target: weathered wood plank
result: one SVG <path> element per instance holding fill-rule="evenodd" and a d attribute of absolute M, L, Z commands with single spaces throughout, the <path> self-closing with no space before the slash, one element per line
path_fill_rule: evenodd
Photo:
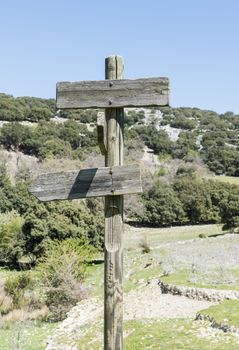
<path fill-rule="evenodd" d="M 142 192 L 140 173 L 140 168 L 136 165 L 132 165 L 128 166 L 122 166 L 86 169 L 53 173 L 43 174 L 39 175 L 33 182 L 29 189 L 30 192 L 41 201 L 49 201 L 59 199 L 59 200 L 74 199 L 94 197 L 120 195 L 130 193 L 138 193 Z"/>
<path fill-rule="evenodd" d="M 68 108 L 107 108 L 130 107 L 164 106 L 169 105 L 169 82 L 168 78 L 148 78 L 144 79 L 128 80 L 124 79 L 118 80 L 113 79 L 100 81 L 63 82 L 59 82 L 57 85 L 57 107 L 61 109 Z"/>

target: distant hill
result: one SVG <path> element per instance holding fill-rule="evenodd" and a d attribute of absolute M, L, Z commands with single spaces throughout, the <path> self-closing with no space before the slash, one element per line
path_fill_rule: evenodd
<path fill-rule="evenodd" d="M 188 163 L 192 163 L 199 160 L 205 164 L 213 173 L 220 175 L 239 176 L 239 116 L 230 111 L 223 114 L 197 108 L 173 108 L 168 107 L 160 109 L 155 108 L 147 109 L 125 109 L 125 131 L 126 153 L 131 152 L 131 158 L 135 151 L 141 149 L 143 153 L 144 145 L 151 149 L 160 160 L 169 159 L 178 159 Z M 5 149 L 12 151 L 20 151 L 28 155 L 35 156 L 41 159 L 50 158 L 84 159 L 85 155 L 92 153 L 99 153 L 95 128 L 97 110 L 84 110 L 56 111 L 55 100 L 30 97 L 15 97 L 1 93 L 0 98 L 0 145 Z"/>

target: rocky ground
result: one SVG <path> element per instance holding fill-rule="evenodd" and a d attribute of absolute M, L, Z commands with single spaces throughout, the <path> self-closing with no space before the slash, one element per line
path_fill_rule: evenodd
<path fill-rule="evenodd" d="M 127 294 L 124 299 L 124 320 L 130 320 L 153 319 L 163 319 L 194 318 L 199 310 L 204 309 L 214 304 L 204 300 L 199 301 L 182 296 L 178 296 L 167 294 L 161 294 L 161 290 L 156 280 L 148 285 L 132 291 Z M 66 345 L 64 345 L 64 350 L 77 350 L 75 343 L 82 337 L 81 327 L 86 324 L 97 319 L 102 323 L 103 315 L 103 304 L 102 300 L 95 298 L 91 298 L 81 302 L 70 311 L 67 318 L 59 326 L 56 330 L 53 336 L 48 339 L 48 344 L 45 350 L 62 350 L 62 340 L 63 338 Z"/>
<path fill-rule="evenodd" d="M 143 254 L 138 250 L 132 252 L 132 241 L 130 241 L 131 249 L 125 253 L 125 279 L 126 291 L 124 295 L 124 322 L 148 320 L 157 321 L 182 319 L 187 320 L 195 320 L 198 312 L 218 303 L 224 299 L 239 299 L 239 293 L 229 289 L 225 290 L 171 285 L 161 281 L 160 276 L 151 278 L 149 272 L 155 272 L 155 267 L 159 267 L 159 259 L 161 272 L 169 266 L 176 272 L 176 265 L 180 268 L 184 266 L 198 269 L 203 277 L 214 279 L 215 286 L 219 283 L 237 283 L 235 275 L 233 281 L 223 278 L 225 271 L 225 277 L 230 269 L 238 266 L 239 241 L 237 235 L 224 235 L 205 239 L 196 238 L 180 241 L 162 242 L 158 245 L 155 244 L 150 255 Z M 79 344 L 87 329 L 97 324 L 103 325 L 103 302 L 101 297 L 93 297 L 81 302 L 70 311 L 67 318 L 60 324 L 48 341 L 47 350 L 63 350 L 62 343 L 64 340 L 64 350 L 80 350 Z M 203 339 L 215 339 L 219 342 L 225 342 L 227 337 L 220 329 L 213 329 L 209 323 L 200 320 L 195 324 L 197 336 Z M 102 330 L 93 334 L 102 345 L 103 334 Z M 237 345 L 232 349 L 239 349 Z M 135 233 L 141 230 L 135 229 Z M 127 284 L 130 280 L 130 288 Z M 128 336 L 126 331 L 124 337 Z M 237 333 L 233 336 L 238 337 Z"/>

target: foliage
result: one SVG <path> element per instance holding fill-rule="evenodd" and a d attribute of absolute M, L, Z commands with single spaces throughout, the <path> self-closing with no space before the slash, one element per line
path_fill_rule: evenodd
<path fill-rule="evenodd" d="M 144 111 L 142 110 L 136 111 L 138 110 L 132 109 L 129 110 L 129 111 L 125 113 L 124 123 L 128 126 L 132 126 L 137 124 L 141 124 L 143 121 L 145 117 Z"/>
<path fill-rule="evenodd" d="M 162 182 L 157 181 L 142 196 L 145 209 L 143 220 L 146 224 L 165 226 L 184 222 L 186 218 L 185 215 L 182 204 L 178 199 L 175 193 L 171 187 Z"/>
<path fill-rule="evenodd" d="M 61 124 L 57 124 L 53 122 L 45 121 L 40 122 L 36 127 L 27 126 L 17 123 L 12 123 L 4 124 L 0 131 L 0 144 L 8 150 L 20 151 L 29 155 L 33 155 L 42 159 L 47 158 L 74 158 L 81 154 L 82 147 L 86 153 L 96 146 L 96 132 L 90 132 L 85 125 L 80 124 L 72 119 Z"/>
<path fill-rule="evenodd" d="M 38 155 L 41 158 L 71 158 L 71 147 L 69 142 L 58 139 L 53 139 L 45 141 L 39 148 Z"/>
<path fill-rule="evenodd" d="M 223 174 L 231 176 L 239 176 L 239 140 L 238 136 L 239 124 L 239 117 L 229 111 L 220 115 L 215 112 L 196 108 L 176 108 L 162 107 L 163 119 L 158 120 L 155 116 L 156 109 L 151 110 L 151 118 L 145 118 L 145 110 L 130 109 L 125 112 L 126 140 L 131 141 L 138 138 L 161 157 L 167 155 L 188 161 L 192 160 L 193 155 L 199 155 L 208 166 L 210 170 L 217 174 Z M 36 156 L 42 159 L 63 157 L 77 159 L 81 159 L 91 151 L 97 149 L 96 131 L 89 131 L 84 123 L 90 124 L 92 130 L 95 124 L 97 114 L 97 110 L 66 110 L 57 112 L 59 117 L 65 118 L 65 122 L 57 124 L 49 120 L 55 113 L 55 101 L 26 97 L 16 98 L 0 93 L 0 120 L 12 122 L 9 124 L 4 124 L 0 131 L 0 144 L 8 150 L 21 151 L 26 154 Z M 178 138 L 175 142 L 169 137 L 168 132 L 163 129 L 164 124 L 181 130 Z M 38 122 L 38 125 L 32 127 L 15 123 L 23 121 Z"/>
<path fill-rule="evenodd" d="M 1 127 L 0 139 L 0 143 L 8 150 L 19 150 L 20 146 L 29 139 L 31 133 L 30 128 L 22 125 L 16 122 L 17 123 L 12 123 L 4 124 L 2 128 Z"/>
<path fill-rule="evenodd" d="M 180 113 L 175 113 L 175 118 L 171 121 L 170 126 L 173 127 L 183 129 L 190 130 L 194 129 L 197 125 L 196 121 L 193 119 L 186 118 L 185 116 Z"/>
<path fill-rule="evenodd" d="M 183 159 L 188 160 L 189 156 L 194 152 L 198 151 L 198 146 L 196 142 L 197 140 L 197 134 L 192 132 L 186 131 L 187 132 L 183 131 L 179 134 L 178 140 L 175 142 L 173 147 L 171 151 L 173 158 Z"/>
<path fill-rule="evenodd" d="M 2 214 L 0 214 L 0 261 L 11 265 L 16 266 L 19 260 L 23 254 L 24 246 L 24 241 L 22 232 L 22 228 L 24 221 L 20 215 L 14 211 Z"/>
<path fill-rule="evenodd" d="M 25 249 L 26 253 L 32 255 L 33 258 L 39 258 L 44 252 L 49 240 L 60 240 L 62 241 L 68 238 L 86 238 L 93 245 L 99 249 L 101 248 L 103 240 L 103 214 L 97 217 L 91 213 L 90 209 L 89 209 L 82 200 L 81 202 L 55 202 L 43 204 L 38 204 L 29 208 L 25 215 L 25 222 L 23 226 L 23 232 L 25 240 Z"/>
<path fill-rule="evenodd" d="M 173 185 L 174 190 L 177 194 L 177 198 L 182 202 L 183 208 L 188 220 L 190 224 L 203 223 L 215 223 L 220 221 L 219 211 L 218 207 L 213 205 L 210 193 L 210 183 L 202 179 L 195 177 L 191 177 L 186 175 L 177 179 L 176 180 Z"/>
<path fill-rule="evenodd" d="M 37 270 L 40 274 L 40 278 L 42 281 L 46 291 L 45 295 L 46 303 L 51 313 L 48 317 L 49 318 L 54 321 L 63 319 L 68 311 L 73 306 L 85 296 L 85 292 L 82 285 L 87 262 L 91 260 L 95 254 L 95 250 L 86 240 L 70 238 L 63 241 L 53 241 L 48 244 L 44 254 L 37 266 Z"/>
<path fill-rule="evenodd" d="M 157 130 L 154 125 L 151 125 L 147 126 L 136 126 L 131 132 L 131 137 L 133 137 L 133 133 L 136 132 L 139 136 L 149 148 L 153 149 L 156 154 L 163 153 L 171 153 L 173 145 L 173 143 L 170 139 L 166 131 L 162 130 Z"/>
<path fill-rule="evenodd" d="M 21 307 L 24 302 L 24 294 L 27 289 L 32 289 L 34 284 L 30 272 L 29 272 L 23 271 L 25 272 L 20 272 L 10 276 L 7 278 L 4 284 L 4 289 L 7 294 L 8 295 L 12 297 L 13 301 L 13 307 L 17 309 Z"/>
<path fill-rule="evenodd" d="M 227 112 L 220 115 L 212 111 L 202 110 L 195 108 L 171 108 L 167 107 L 162 109 L 164 115 L 160 125 L 168 125 L 179 128 L 186 131 L 180 133 L 179 138 L 175 143 L 171 145 L 171 149 L 168 153 L 172 154 L 174 158 L 183 158 L 187 160 L 187 155 L 192 151 L 199 151 L 200 138 L 202 138 L 200 153 L 200 155 L 211 171 L 217 174 L 225 174 L 231 176 L 238 176 L 239 172 L 239 152 L 238 148 L 239 144 L 238 133 L 239 117 L 231 112 Z"/>
<path fill-rule="evenodd" d="M 26 120 L 34 122 L 41 120 L 48 120 L 54 116 L 55 106 L 55 101 L 52 99 L 45 99 L 30 97 L 22 97 L 14 98 L 13 96 L 0 93 L 0 120 L 7 121 L 21 121 Z"/>
<path fill-rule="evenodd" d="M 45 246 L 49 240 L 63 240 L 67 238 L 86 238 L 96 248 L 101 249 L 103 242 L 103 209 L 102 204 L 99 200 L 77 201 L 64 201 L 41 204 L 37 199 L 30 195 L 27 189 L 27 183 L 22 181 L 17 183 L 15 186 L 10 182 L 4 170 L 0 174 L 0 210 L 3 219 L 0 225 L 0 257 L 4 257 L 4 261 L 13 264 L 17 263 L 20 257 L 26 254 L 34 260 L 40 257 L 44 253 Z M 6 214 L 10 211 L 16 211 L 16 214 Z"/>
<path fill-rule="evenodd" d="M 229 191 L 224 195 L 224 199 L 221 203 L 221 213 L 222 221 L 224 224 L 223 229 L 226 230 L 230 230 L 233 232 L 238 232 L 239 230 L 239 187 L 237 186 L 229 185 L 230 189 L 232 189 L 229 193 Z"/>
<path fill-rule="evenodd" d="M 78 120 L 82 123 L 95 123 L 97 119 L 97 110 L 93 109 L 71 109 L 67 110 L 61 110 L 59 114 L 59 117 L 65 118 L 71 120 Z"/>
<path fill-rule="evenodd" d="M 223 222 L 225 230 L 237 230 L 239 226 L 239 186 L 223 183 L 217 181 L 202 179 L 198 177 L 192 168 L 179 168 L 175 181 L 170 185 L 165 184 L 165 182 L 156 178 L 153 184 L 142 196 L 142 200 L 144 207 L 143 222 L 152 225 L 166 226 L 187 223 L 193 224 L 212 223 L 218 223 Z"/>
<path fill-rule="evenodd" d="M 75 278 L 81 280 L 84 276 L 87 263 L 91 261 L 93 257 L 96 252 L 96 250 L 86 239 L 70 238 L 63 241 L 57 240 L 53 241 L 49 241 L 47 245 L 44 253 L 37 265 L 37 271 L 39 272 L 44 283 L 48 284 L 54 287 L 56 287 L 67 277 L 64 275 L 69 273 Z"/>

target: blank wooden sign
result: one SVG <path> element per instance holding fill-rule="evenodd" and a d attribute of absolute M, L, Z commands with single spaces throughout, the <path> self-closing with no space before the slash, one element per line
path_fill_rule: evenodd
<path fill-rule="evenodd" d="M 58 199 L 60 200 L 85 198 L 92 197 L 107 196 L 129 194 L 142 192 L 140 168 L 136 165 L 124 166 L 120 166 L 86 169 L 53 173 L 41 174 L 33 181 L 29 189 L 30 192 L 41 201 L 49 201 Z"/>
<path fill-rule="evenodd" d="M 66 108 L 107 108 L 130 107 L 164 106 L 169 104 L 169 78 L 145 78 L 147 79 L 125 80 L 127 79 L 115 80 L 92 81 L 70 82 L 61 82 L 57 84 L 57 107 L 61 109 Z"/>

